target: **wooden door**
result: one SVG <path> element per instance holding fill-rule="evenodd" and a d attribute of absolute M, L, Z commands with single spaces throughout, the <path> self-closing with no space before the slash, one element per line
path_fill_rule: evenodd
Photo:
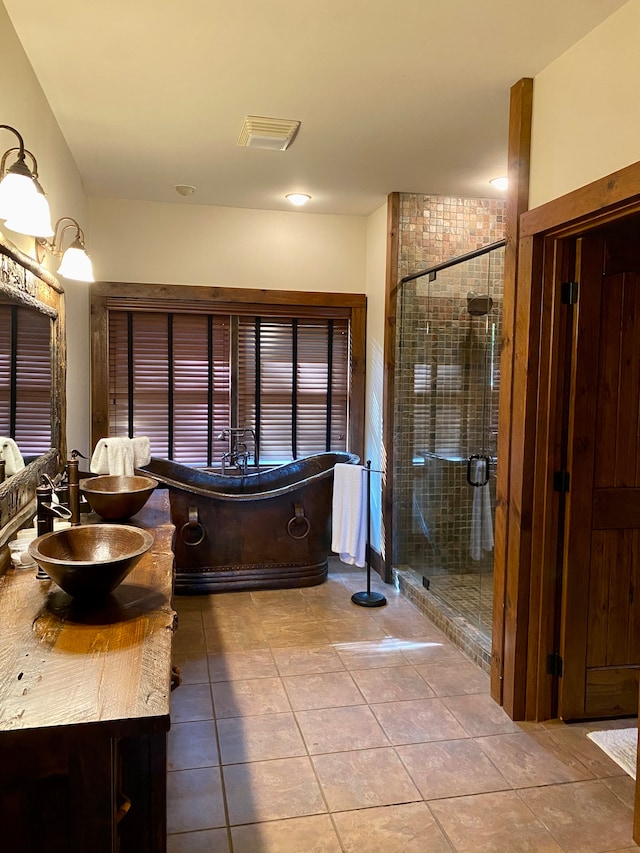
<path fill-rule="evenodd" d="M 638 451 L 640 428 L 640 254 L 633 232 L 625 225 L 577 241 L 576 279 L 580 285 L 573 324 L 570 410 L 567 434 L 567 467 L 570 477 L 565 514 L 561 635 L 562 676 L 559 681 L 559 715 L 565 719 L 594 718 L 637 714 L 638 704 L 638 679 L 640 660 L 640 457 Z"/>

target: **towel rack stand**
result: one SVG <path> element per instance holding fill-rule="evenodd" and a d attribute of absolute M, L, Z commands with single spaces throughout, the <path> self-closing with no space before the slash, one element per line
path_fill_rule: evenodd
<path fill-rule="evenodd" d="M 370 504 L 371 494 L 371 473 L 378 473 L 382 474 L 384 472 L 371 469 L 371 461 L 367 460 L 365 469 L 366 471 L 366 505 L 367 509 L 366 528 L 366 552 L 367 587 L 366 591 L 356 592 L 351 596 L 351 600 L 358 605 L 368 607 L 376 607 L 383 606 L 387 603 L 387 599 L 383 594 L 371 590 L 370 544 L 370 532 L 371 510 Z"/>

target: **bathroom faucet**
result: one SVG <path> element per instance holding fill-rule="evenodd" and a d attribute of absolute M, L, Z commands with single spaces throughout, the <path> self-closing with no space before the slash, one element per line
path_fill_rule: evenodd
<path fill-rule="evenodd" d="M 53 496 L 56 489 L 51 479 L 48 475 L 43 475 L 42 482 L 36 489 L 36 516 L 37 532 L 38 536 L 45 534 L 53 531 L 55 517 L 68 520 L 71 516 L 71 511 L 62 504 L 53 502 Z"/>

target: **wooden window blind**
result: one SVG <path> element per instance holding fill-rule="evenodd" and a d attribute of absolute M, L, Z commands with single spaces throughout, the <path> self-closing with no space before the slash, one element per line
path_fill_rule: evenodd
<path fill-rule="evenodd" d="M 52 377 L 51 352 L 51 321 L 49 317 L 27 308 L 14 305 L 0 304 L 0 436 L 14 438 L 23 456 L 40 455 L 51 448 L 51 399 Z"/>
<path fill-rule="evenodd" d="M 228 446 L 216 438 L 227 426 L 256 429 L 262 464 L 277 464 L 324 450 L 346 449 L 350 382 L 349 320 L 343 317 L 327 318 L 253 316 L 205 313 L 121 310 L 109 310 L 109 432 L 118 435 L 149 435 L 153 454 L 194 466 L 217 465 Z"/>

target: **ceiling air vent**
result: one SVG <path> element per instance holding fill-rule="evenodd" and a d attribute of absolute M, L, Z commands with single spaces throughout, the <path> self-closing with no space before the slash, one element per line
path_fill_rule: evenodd
<path fill-rule="evenodd" d="M 237 144 L 239 146 L 272 150 L 285 150 L 293 141 L 300 126 L 300 121 L 254 116 L 246 116 Z"/>

